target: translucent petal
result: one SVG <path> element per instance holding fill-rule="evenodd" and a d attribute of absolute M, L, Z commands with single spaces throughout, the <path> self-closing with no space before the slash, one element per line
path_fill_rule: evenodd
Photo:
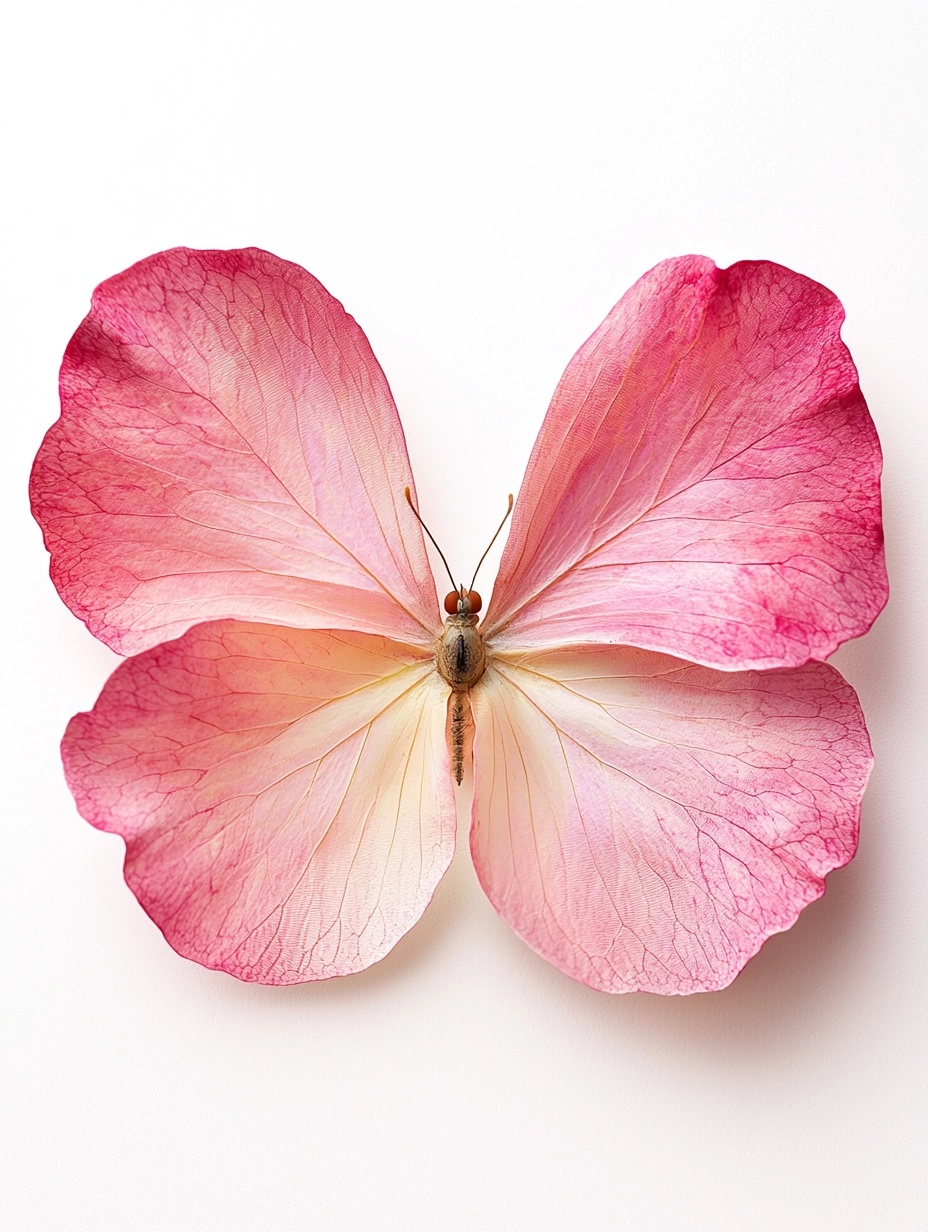
<path fill-rule="evenodd" d="M 721 271 L 704 257 L 686 257 L 662 263 L 638 282 L 572 360 L 554 396 L 531 457 L 486 619 L 486 634 L 498 648 L 518 649 L 582 642 L 638 645 L 726 669 L 789 666 L 827 657 L 842 641 L 865 632 L 887 599 L 879 498 L 880 450 L 852 361 L 838 334 L 844 311 L 831 292 L 801 275 L 767 262 L 743 262 Z"/>
<path fill-rule="evenodd" d="M 32 506 L 52 554 L 51 575 L 64 600 L 95 634 L 122 654 L 139 652 L 202 621 L 228 617 L 305 627 L 357 629 L 426 645 L 439 625 L 436 594 L 419 527 L 403 497 L 412 480 L 401 425 L 386 381 L 362 331 L 320 284 L 301 268 L 257 249 L 223 252 L 175 249 L 146 259 L 97 288 L 90 313 L 67 348 L 61 374 L 62 415 L 42 444 L 31 479 Z"/>
<path fill-rule="evenodd" d="M 524 655 L 521 661 L 498 657 L 472 695 L 476 724 L 474 752 L 475 797 L 471 847 L 480 880 L 498 912 L 533 948 L 566 973 L 600 990 L 682 993 L 721 988 L 731 981 L 770 935 L 789 927 L 806 904 L 823 894 L 825 873 L 846 863 L 855 851 L 860 802 L 872 762 L 867 733 L 854 692 L 831 666 L 817 664 L 781 671 L 722 673 L 649 652 L 625 648 L 589 647 Z"/>
<path fill-rule="evenodd" d="M 221 622 L 197 626 L 182 637 L 127 661 L 110 678 L 92 712 L 74 717 L 62 742 L 66 774 L 80 811 L 93 825 L 126 838 L 126 881 L 173 947 L 185 956 L 243 979 L 285 985 L 358 971 L 383 957 L 421 915 L 454 852 L 455 814 L 445 742 L 446 691 L 427 656 L 380 637 Z"/>

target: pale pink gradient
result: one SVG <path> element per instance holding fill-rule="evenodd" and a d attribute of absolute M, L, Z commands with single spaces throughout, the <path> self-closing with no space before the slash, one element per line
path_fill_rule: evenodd
<path fill-rule="evenodd" d="M 68 346 L 61 373 L 62 416 L 47 435 L 36 460 L 31 485 L 32 504 L 52 556 L 51 575 L 63 599 L 97 636 L 122 654 L 142 651 L 202 621 L 230 617 L 303 627 L 354 629 L 427 645 L 439 624 L 436 594 L 420 530 L 403 499 L 412 480 L 402 429 L 386 380 L 361 329 L 319 283 L 301 268 L 257 249 L 213 253 L 180 248 L 150 257 L 98 287 L 91 311 Z"/>
<path fill-rule="evenodd" d="M 130 659 L 113 673 L 92 712 L 74 717 L 61 745 L 67 778 L 81 813 L 91 824 L 126 838 L 126 881 L 172 946 L 184 955 L 247 980 L 283 985 L 352 973 L 380 959 L 419 918 L 454 853 L 455 812 L 445 734 L 445 691 L 427 655 L 377 636 L 223 622 L 200 625 L 174 641 Z"/>
<path fill-rule="evenodd" d="M 685 993 L 723 988 L 768 937 L 792 925 L 804 905 L 823 894 L 825 873 L 848 862 L 856 847 L 860 801 L 872 763 L 867 732 L 854 692 L 833 668 L 819 663 L 782 671 L 724 673 L 632 648 L 590 647 L 498 658 L 472 696 L 476 722 L 472 853 L 481 882 L 495 908 L 525 941 L 566 974 L 605 992 Z"/>
<path fill-rule="evenodd" d="M 660 263 L 628 292 L 567 367 L 530 457 L 485 625 L 495 647 L 515 650 L 570 643 L 623 643 L 663 651 L 726 670 L 791 666 L 828 656 L 844 641 L 865 632 L 887 599 L 879 503 L 880 447 L 848 351 L 838 336 L 844 310 L 829 290 L 798 274 L 770 262 L 743 262 L 721 271 L 706 257 L 684 257 Z"/>

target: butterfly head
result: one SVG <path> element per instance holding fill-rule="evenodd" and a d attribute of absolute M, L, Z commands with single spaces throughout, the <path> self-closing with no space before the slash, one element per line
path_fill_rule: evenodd
<path fill-rule="evenodd" d="M 482 599 L 479 593 L 474 590 L 465 588 L 462 583 L 457 590 L 450 592 L 444 599 L 444 610 L 449 615 L 475 615 L 480 612 L 482 605 Z"/>

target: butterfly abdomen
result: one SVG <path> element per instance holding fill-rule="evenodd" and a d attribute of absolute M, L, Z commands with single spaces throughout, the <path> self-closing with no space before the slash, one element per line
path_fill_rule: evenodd
<path fill-rule="evenodd" d="M 452 697 L 451 710 L 451 745 L 452 771 L 456 782 L 460 786 L 463 776 L 465 735 L 466 731 L 467 719 L 465 707 L 466 703 L 464 694 L 456 693 Z"/>

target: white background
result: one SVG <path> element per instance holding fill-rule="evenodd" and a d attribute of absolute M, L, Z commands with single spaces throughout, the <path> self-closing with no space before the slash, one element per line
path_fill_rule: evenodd
<path fill-rule="evenodd" d="M 925 1230 L 925 957 L 928 813 L 925 797 L 928 458 L 925 275 L 925 26 L 918 3 L 805 0 L 717 3 L 329 3 L 46 7 L 6 17 L 2 476 L 5 1009 L 10 1147 L 2 1195 L 9 1232 L 426 1229 L 475 1232 Z M 727 992 L 685 998 L 607 997 L 573 983 L 528 951 L 493 914 L 461 849 L 424 919 L 384 962 L 359 977 L 280 991 L 244 985 L 176 957 L 121 883 L 122 844 L 79 820 L 60 774 L 56 743 L 71 713 L 90 706 L 115 660 L 57 600 L 25 497 L 29 460 L 57 411 L 56 366 L 96 283 L 150 252 L 173 246 L 263 246 L 312 270 L 362 323 L 388 375 L 402 413 L 423 509 L 458 572 L 471 567 L 521 475 L 549 396 L 567 360 L 627 286 L 660 258 L 685 252 L 776 259 L 833 287 L 847 307 L 846 334 L 886 450 L 886 519 L 893 600 L 871 633 L 835 657 L 865 703 L 878 761 L 865 804 L 860 855 L 788 934 L 774 938 Z"/>

